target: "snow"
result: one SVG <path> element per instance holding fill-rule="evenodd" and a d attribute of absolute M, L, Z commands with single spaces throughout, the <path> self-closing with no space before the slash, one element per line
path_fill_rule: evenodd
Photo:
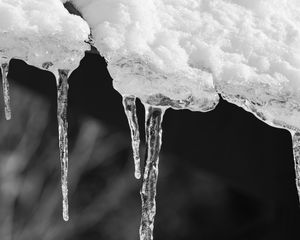
<path fill-rule="evenodd" d="M 207 111 L 213 108 L 218 101 L 218 96 L 214 90 L 212 74 L 207 71 L 203 67 L 193 66 L 195 62 L 189 56 L 196 51 L 194 38 L 191 34 L 193 30 L 189 28 L 194 22 L 194 17 L 199 18 L 198 10 L 199 4 L 196 0 L 191 6 L 190 1 L 136 1 L 132 0 L 116 1 L 96 1 L 74 0 L 73 2 L 80 10 L 92 29 L 95 45 L 108 62 L 108 68 L 113 80 L 114 87 L 122 94 L 138 96 L 145 103 L 160 105 L 170 105 L 174 108 L 188 108 L 192 110 Z M 201 27 L 198 23 L 194 30 Z"/>
<path fill-rule="evenodd" d="M 158 105 L 169 105 L 174 108 L 188 108 L 192 110 L 211 110 L 218 100 L 216 91 L 222 94 L 224 98 L 239 105 L 250 111 L 253 107 L 267 118 L 269 123 L 283 122 L 287 125 L 293 125 L 300 128 L 300 123 L 298 114 L 300 65 L 300 2 L 296 0 L 173 0 L 153 0 L 149 1 L 127 0 L 73 0 L 72 2 L 78 7 L 91 27 L 99 51 L 108 60 L 108 68 L 114 80 L 114 87 L 122 94 L 134 95 L 147 103 Z M 244 104 L 245 99 L 254 103 L 250 108 Z M 264 106 L 258 110 L 256 106 Z"/>
<path fill-rule="evenodd" d="M 88 38 L 90 32 L 88 24 L 77 16 L 69 14 L 60 0 L 0 0 L 0 61 L 8 61 L 12 58 L 16 58 L 24 60 L 28 63 L 37 67 L 44 68 L 48 65 L 53 65 L 58 69 L 75 69 L 84 55 L 84 51 L 90 47 L 85 42 Z"/>
<path fill-rule="evenodd" d="M 7 66 L 11 58 L 21 59 L 32 65 L 53 71 L 57 77 L 58 91 L 58 112 L 60 156 L 62 169 L 63 219 L 68 220 L 67 176 L 68 168 L 67 123 L 66 111 L 67 107 L 68 74 L 76 68 L 88 47 L 87 42 L 91 27 L 96 46 L 101 54 L 106 58 L 114 87 L 124 96 L 124 106 L 131 129 L 137 179 L 143 175 L 141 192 L 143 210 L 140 233 L 142 239 L 152 239 L 154 218 L 156 209 L 155 201 L 159 154 L 161 146 L 161 124 L 164 112 L 167 107 L 197 111 L 210 111 L 218 104 L 219 94 L 225 99 L 253 113 L 260 119 L 273 126 L 287 128 L 292 132 L 296 167 L 297 185 L 299 192 L 300 186 L 299 147 L 300 113 L 300 0 L 146 0 L 71 0 L 78 8 L 88 23 L 79 17 L 68 13 L 63 4 L 67 0 L 0 0 L 0 66 Z M 140 98 L 146 107 L 146 126 L 147 160 L 143 174 L 139 173 L 139 135 L 134 102 L 136 97 Z M 8 87 L 5 70 L 3 75 L 4 89 L 8 106 L 9 101 Z M 8 119 L 11 114 L 7 107 Z"/>

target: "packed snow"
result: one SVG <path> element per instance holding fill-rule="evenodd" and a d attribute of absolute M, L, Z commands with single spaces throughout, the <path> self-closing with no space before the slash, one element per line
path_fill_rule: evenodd
<path fill-rule="evenodd" d="M 122 94 L 133 95 L 139 98 L 146 103 L 163 106 L 170 106 L 174 108 L 188 108 L 192 110 L 205 111 L 212 110 L 218 101 L 218 96 L 214 89 L 212 74 L 204 66 L 200 66 L 201 57 L 191 56 L 196 54 L 197 48 L 196 37 L 190 34 L 200 28 L 198 21 L 200 16 L 196 16 L 193 12 L 198 13 L 199 3 L 195 0 L 191 6 L 189 1 L 137 1 L 131 0 L 127 1 L 97 1 L 74 0 L 73 2 L 79 9 L 91 27 L 93 36 L 95 40 L 95 45 L 108 62 L 108 68 L 113 80 L 114 87 Z M 194 30 L 190 29 L 192 25 Z"/>
<path fill-rule="evenodd" d="M 114 86 L 122 94 L 133 95 L 141 99 L 145 102 L 157 105 L 169 105 L 175 108 L 189 108 L 193 110 L 205 110 L 205 103 L 208 110 L 216 103 L 218 98 L 215 89 L 227 99 L 240 105 L 249 110 L 258 107 L 255 111 L 263 112 L 263 118 L 267 118 L 269 122 L 283 122 L 300 128 L 300 123 L 298 114 L 300 65 L 300 2 L 296 0 L 189 0 L 155 0 L 149 1 L 125 0 L 73 0 L 72 2 L 78 7 L 91 27 L 96 41 L 95 45 L 108 62 L 108 68 L 114 80 Z M 250 108 L 245 105 L 245 98 L 250 102 Z"/>
<path fill-rule="evenodd" d="M 89 27 L 85 21 L 78 16 L 72 15 L 64 8 L 63 3 L 59 0 L 0 0 L 0 62 L 8 61 L 12 58 L 21 59 L 32 65 L 42 68 L 48 68 L 54 65 L 56 69 L 75 69 L 84 55 L 84 51 L 90 48 L 85 42 L 88 38 L 90 32 Z"/>

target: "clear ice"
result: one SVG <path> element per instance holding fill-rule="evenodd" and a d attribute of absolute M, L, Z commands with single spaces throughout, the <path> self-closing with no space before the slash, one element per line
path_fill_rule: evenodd
<path fill-rule="evenodd" d="M 300 132 L 295 131 L 291 131 L 292 137 L 293 148 L 294 160 L 295 167 L 296 185 L 298 193 L 299 201 L 300 199 Z"/>
<path fill-rule="evenodd" d="M 146 114 L 145 119 L 146 143 L 147 143 L 146 156 L 146 160 L 142 183 L 142 187 L 140 192 L 141 196 L 142 204 L 142 214 L 140 226 L 140 240 L 152 240 L 153 238 L 154 220 L 156 212 L 156 203 L 155 199 L 156 195 L 156 187 L 157 185 L 158 173 L 159 153 L 161 148 L 162 140 L 162 124 L 165 108 L 156 107 L 145 105 L 145 110 Z"/>
<path fill-rule="evenodd" d="M 139 129 L 138 120 L 136 112 L 136 98 L 132 96 L 123 96 L 123 104 L 125 113 L 127 117 L 130 128 L 132 144 L 133 155 L 135 168 L 135 174 L 134 174 L 136 179 L 140 179 L 141 177 L 140 155 L 139 149 L 140 145 L 140 136 Z"/>
<path fill-rule="evenodd" d="M 61 164 L 61 184 L 63 200 L 63 218 L 65 221 L 69 221 L 68 200 L 68 187 L 67 183 L 68 171 L 68 137 L 67 133 L 68 129 L 67 114 L 68 89 L 68 82 L 69 70 L 58 70 L 57 85 L 57 117 L 58 121 L 59 139 L 60 162 Z"/>
<path fill-rule="evenodd" d="M 3 92 L 5 108 L 5 114 L 6 120 L 10 120 L 11 118 L 10 98 L 9 91 L 9 83 L 7 77 L 9 69 L 9 63 L 7 62 L 1 64 L 2 82 Z"/>

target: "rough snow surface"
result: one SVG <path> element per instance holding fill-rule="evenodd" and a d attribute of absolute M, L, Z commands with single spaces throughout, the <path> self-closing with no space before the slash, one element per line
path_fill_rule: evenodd
<path fill-rule="evenodd" d="M 84 41 L 88 39 L 89 31 L 89 27 L 85 21 L 79 17 L 71 14 L 64 8 L 63 3 L 59 0 L 0 0 L 0 57 L 1 61 L 6 61 L 12 58 L 16 58 L 24 60 L 28 63 L 36 66 L 46 68 L 53 64 L 57 68 L 65 69 L 76 68 L 84 55 L 84 51 L 88 49 L 88 45 Z"/>
<path fill-rule="evenodd" d="M 108 68 L 114 80 L 114 87 L 123 94 L 135 95 L 145 101 L 151 101 L 158 104 L 171 102 L 196 111 L 205 101 L 208 105 L 218 101 L 214 88 L 227 99 L 251 111 L 255 108 L 261 118 L 268 118 L 269 123 L 276 119 L 300 127 L 295 121 L 299 119 L 300 75 L 300 0 L 150 0 L 146 1 L 134 0 L 71 0 L 81 11 L 91 27 L 96 41 L 96 46 L 101 53 L 108 61 Z"/>
<path fill-rule="evenodd" d="M 142 101 L 156 105 L 170 105 L 175 108 L 187 108 L 194 110 L 206 111 L 212 109 L 218 101 L 218 96 L 214 90 L 213 75 L 201 63 L 203 56 L 197 55 L 198 44 L 197 36 L 193 36 L 195 31 L 199 32 L 201 27 L 200 1 L 174 1 L 150 0 L 146 1 L 128 0 L 74 0 L 73 2 L 82 13 L 92 29 L 96 47 L 107 60 L 109 72 L 114 80 L 114 87 L 122 94 L 138 96 Z"/>

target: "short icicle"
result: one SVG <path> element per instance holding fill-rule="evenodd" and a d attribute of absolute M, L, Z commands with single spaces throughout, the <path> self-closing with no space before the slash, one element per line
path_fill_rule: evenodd
<path fill-rule="evenodd" d="M 124 110 L 126 114 L 130 128 L 132 144 L 133 155 L 135 168 L 135 174 L 134 174 L 136 179 L 140 179 L 141 177 L 140 155 L 139 151 L 140 143 L 140 136 L 139 129 L 138 120 L 136 112 L 136 98 L 132 96 L 123 96 L 123 102 Z"/>
<path fill-rule="evenodd" d="M 9 83 L 7 77 L 9 69 L 9 63 L 7 62 L 3 63 L 1 65 L 2 80 L 3 92 L 5 108 L 5 114 L 6 120 L 10 120 L 11 118 L 10 98 L 9 89 Z"/>
<path fill-rule="evenodd" d="M 300 132 L 295 131 L 291 131 L 293 147 L 294 161 L 295 167 L 296 185 L 297 188 L 299 201 L 300 201 Z"/>
<path fill-rule="evenodd" d="M 155 199 L 156 195 L 156 188 L 158 176 L 158 172 L 159 154 L 161 148 L 162 140 L 162 124 L 165 108 L 156 107 L 150 106 L 145 105 L 146 114 L 145 119 L 146 142 L 147 146 L 146 153 L 146 160 L 145 167 L 143 175 L 142 187 L 140 192 L 141 196 L 142 204 L 142 213 L 140 229 L 140 240 L 152 240 L 153 238 L 154 220 L 156 212 L 156 203 Z"/>
<path fill-rule="evenodd" d="M 68 132 L 67 112 L 68 90 L 68 84 L 69 70 L 58 70 L 57 85 L 57 117 L 58 121 L 59 139 L 60 162 L 61 164 L 61 184 L 63 200 L 63 218 L 66 222 L 69 220 L 68 201 L 68 187 L 67 183 L 68 171 Z"/>

